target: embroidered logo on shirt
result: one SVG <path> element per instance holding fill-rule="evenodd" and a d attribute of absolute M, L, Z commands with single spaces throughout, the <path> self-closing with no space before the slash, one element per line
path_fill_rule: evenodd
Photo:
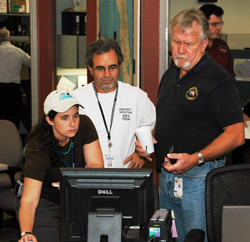
<path fill-rule="evenodd" d="M 198 94 L 198 89 L 195 87 L 193 87 L 189 89 L 186 93 L 186 98 L 189 100 L 195 100 L 197 98 Z"/>
<path fill-rule="evenodd" d="M 227 46 L 221 45 L 218 47 L 220 52 L 225 53 L 229 52 L 228 51 L 226 47 Z"/>
<path fill-rule="evenodd" d="M 130 121 L 131 117 L 130 116 L 132 113 L 132 109 L 130 108 L 121 108 L 120 107 L 119 112 L 122 116 L 122 120 L 126 121 Z"/>

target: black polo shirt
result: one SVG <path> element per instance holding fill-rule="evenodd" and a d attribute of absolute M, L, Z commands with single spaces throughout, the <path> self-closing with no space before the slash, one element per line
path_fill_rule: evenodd
<path fill-rule="evenodd" d="M 202 58 L 186 75 L 179 79 L 180 70 L 174 65 L 167 70 L 163 76 L 160 85 L 158 95 L 158 101 L 156 107 L 156 112 L 157 116 L 156 121 L 155 137 L 158 142 L 156 146 L 156 153 L 158 162 L 163 161 L 164 156 L 167 152 L 170 145 L 174 145 L 174 153 L 187 153 L 191 154 L 204 148 L 223 132 L 223 128 L 236 123 L 243 122 L 242 107 L 237 87 L 236 87 L 234 77 L 225 69 L 205 54 Z"/>

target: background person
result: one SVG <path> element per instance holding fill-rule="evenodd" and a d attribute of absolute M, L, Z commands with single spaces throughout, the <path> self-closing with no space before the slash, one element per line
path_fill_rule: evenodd
<path fill-rule="evenodd" d="M 208 53 L 210 57 L 223 66 L 235 76 L 235 75 L 232 58 L 231 57 L 230 50 L 226 42 L 222 39 L 218 38 L 221 30 L 224 23 L 222 20 L 222 17 L 224 13 L 224 10 L 220 7 L 213 4 L 206 4 L 202 6 L 201 5 L 200 9 L 205 15 L 208 21 L 209 25 L 209 32 L 208 36 L 209 42 L 207 48 Z M 245 122 L 250 120 L 249 116 L 244 112 L 243 113 L 244 119 L 244 123 L 245 127 L 248 127 L 247 123 Z"/>
<path fill-rule="evenodd" d="M 206 4 L 202 6 L 201 5 L 200 9 L 205 15 L 208 21 L 209 25 L 209 31 L 208 38 L 209 40 L 207 48 L 208 54 L 209 52 L 210 57 L 223 66 L 235 76 L 233 65 L 233 62 L 231 57 L 230 50 L 227 44 L 224 40 L 220 39 L 219 36 L 221 30 L 224 23 L 222 20 L 222 15 L 223 17 L 224 12 L 222 8 L 213 4 Z"/>
<path fill-rule="evenodd" d="M 156 116 L 155 137 L 157 141 L 156 150 L 157 163 L 162 164 L 160 180 L 160 204 L 161 208 L 173 210 L 175 215 L 178 235 L 177 242 L 183 242 L 187 233 L 193 229 L 200 229 L 206 231 L 205 187 L 206 175 L 211 170 L 225 165 L 225 154 L 244 143 L 244 136 L 243 117 L 239 95 L 233 76 L 220 65 L 210 58 L 206 52 L 208 31 L 208 23 L 204 15 L 200 10 L 188 9 L 177 14 L 171 22 L 172 43 L 172 54 L 175 65 L 171 66 L 164 74 L 161 81 L 158 94 L 158 101 L 156 107 Z M 142 149 L 138 141 L 136 141 L 138 153 L 149 158 Z M 171 159 L 176 159 L 174 163 Z"/>
<path fill-rule="evenodd" d="M 21 85 L 20 87 L 21 77 L 20 72 L 23 64 L 30 68 L 31 64 L 30 56 L 21 49 L 11 44 L 11 38 L 10 33 L 7 29 L 3 28 L 0 31 L 0 119 L 4 119 L 12 121 L 16 126 L 19 130 L 19 126 L 21 117 L 22 102 Z"/>
<path fill-rule="evenodd" d="M 89 45 L 86 55 L 86 64 L 94 78 L 94 82 L 75 90 L 74 94 L 84 108 L 84 113 L 90 117 L 96 127 L 100 140 L 104 161 L 104 166 L 114 168 L 141 168 L 144 164 L 144 159 L 141 159 L 135 149 L 135 131 L 139 126 L 149 125 L 153 128 L 155 121 L 155 108 L 145 92 L 140 89 L 118 81 L 119 74 L 123 58 L 120 47 L 114 39 L 108 39 L 102 38 Z"/>
<path fill-rule="evenodd" d="M 103 161 L 98 136 L 94 126 L 89 118 L 85 115 L 79 115 L 78 110 L 80 104 L 72 94 L 66 91 L 53 91 L 47 97 L 44 103 L 44 116 L 39 123 L 33 130 L 28 138 L 24 169 L 21 176 L 24 177 L 24 183 L 23 192 L 20 203 L 19 216 L 20 229 L 22 237 L 18 242 L 25 242 L 29 240 L 36 242 L 56 242 L 60 241 L 59 226 L 59 209 L 60 193 L 57 187 L 53 187 L 52 184 L 58 182 L 61 174 L 59 170 L 60 167 L 78 167 L 103 168 Z"/>

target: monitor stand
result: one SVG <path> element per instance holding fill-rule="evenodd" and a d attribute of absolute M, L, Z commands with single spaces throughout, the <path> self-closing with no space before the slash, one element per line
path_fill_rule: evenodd
<path fill-rule="evenodd" d="M 89 212 L 88 215 L 88 229 L 87 242 L 114 242 L 112 241 L 121 242 L 122 240 L 122 213 L 120 212 L 116 212 L 112 210 L 99 210 L 95 212 Z"/>

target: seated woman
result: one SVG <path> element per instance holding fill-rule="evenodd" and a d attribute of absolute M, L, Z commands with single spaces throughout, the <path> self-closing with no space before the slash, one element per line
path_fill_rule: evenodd
<path fill-rule="evenodd" d="M 60 217 L 59 205 L 60 199 L 60 192 L 57 186 L 60 180 L 60 167 L 76 167 L 103 168 L 104 165 L 101 150 L 97 133 L 91 120 L 85 115 L 79 115 L 78 109 L 80 105 L 73 95 L 66 91 L 53 91 L 47 97 L 44 103 L 44 116 L 34 128 L 28 138 L 25 159 L 25 164 L 22 173 L 22 179 L 24 183 L 21 200 L 17 199 L 17 205 L 20 200 L 19 219 L 21 234 L 21 238 L 19 242 L 33 241 L 34 242 L 56 242 L 60 241 L 59 225 Z"/>

